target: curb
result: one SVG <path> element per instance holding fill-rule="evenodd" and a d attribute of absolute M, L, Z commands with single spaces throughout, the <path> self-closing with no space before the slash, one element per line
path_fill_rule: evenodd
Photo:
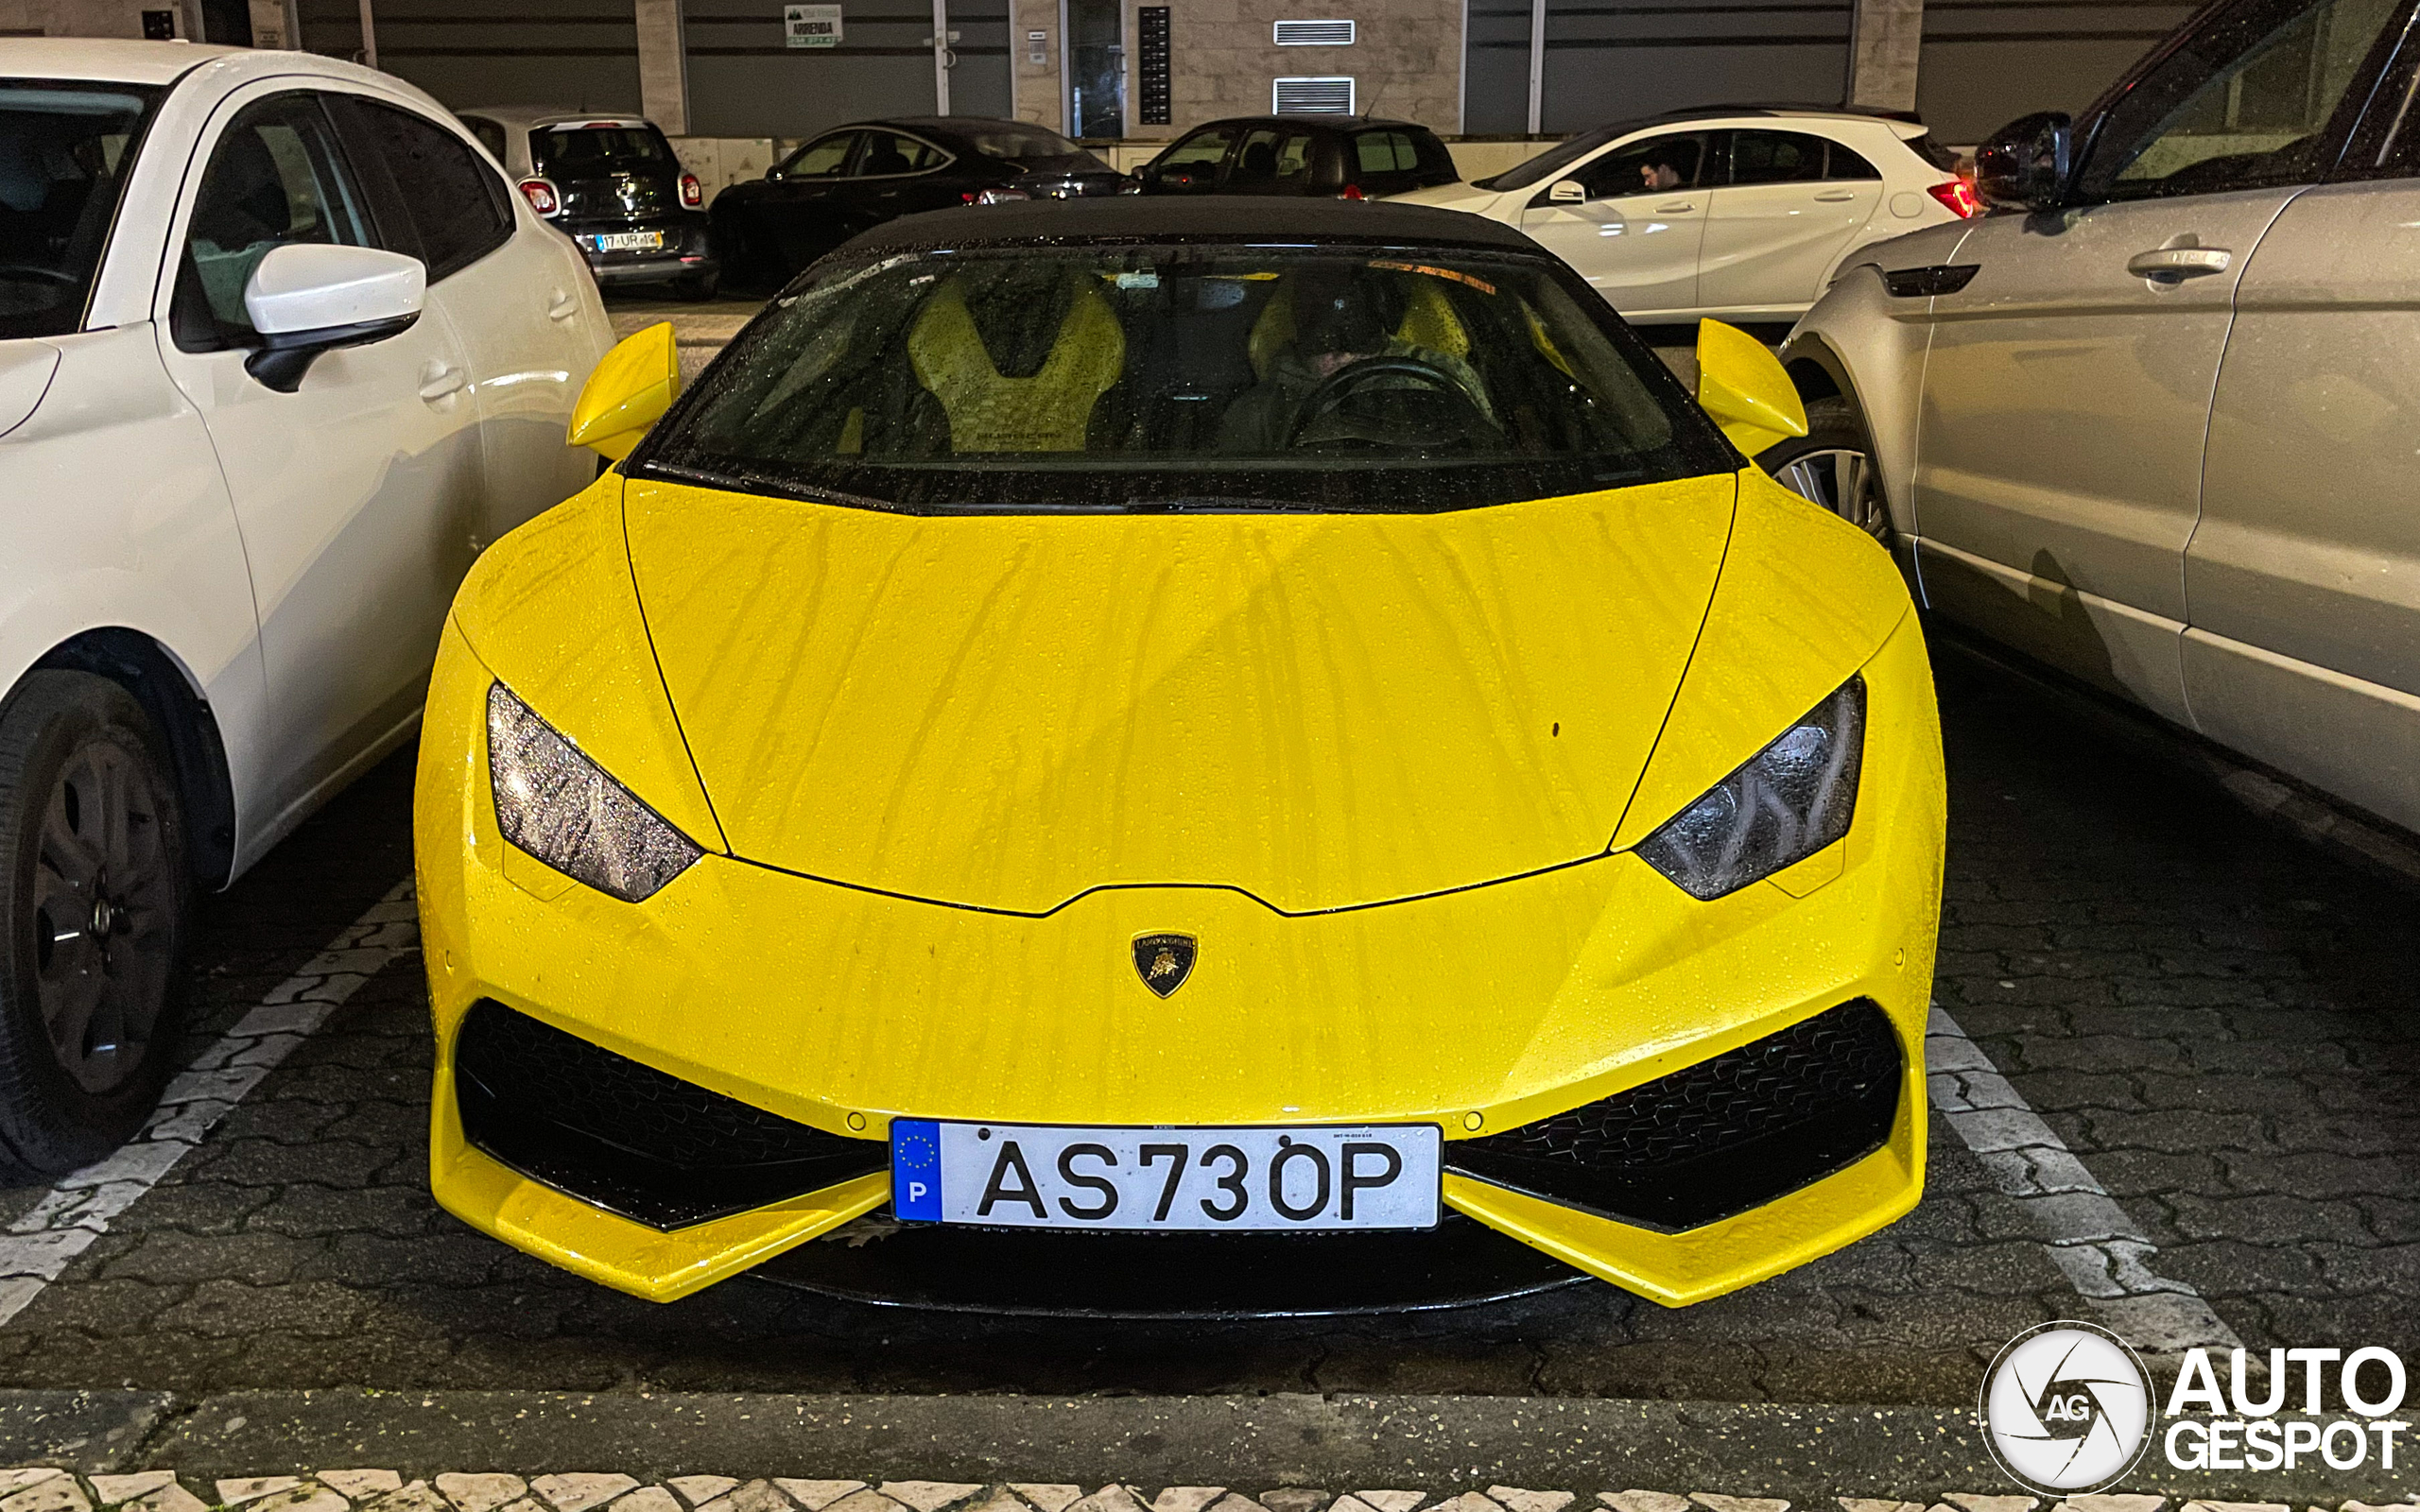
<path fill-rule="evenodd" d="M 279 1475 L 330 1466 L 379 1466 L 416 1479 L 448 1471 L 623 1472 L 648 1480 L 700 1472 L 736 1477 L 1270 1486 L 1421 1486 L 1435 1494 L 1496 1486 L 1713 1487 L 1727 1495 L 1810 1500 L 1840 1495 L 1921 1502 L 2014 1489 L 1991 1462 L 1966 1411 L 1936 1408 L 1486 1397 L 921 1397 L 333 1391 L 240 1391 L 191 1399 L 143 1391 L 0 1391 L 0 1465 L 52 1464 L 92 1474 L 168 1469 L 189 1477 Z M 2123 1488 L 2185 1500 L 2283 1503 L 2403 1502 L 2411 1470 L 2362 1471 L 2356 1486 L 2322 1464 L 2289 1472 L 2175 1472 L 2161 1469 L 2156 1451 Z"/>

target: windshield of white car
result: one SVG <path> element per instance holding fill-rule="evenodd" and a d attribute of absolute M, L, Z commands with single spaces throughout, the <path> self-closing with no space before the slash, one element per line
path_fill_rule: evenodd
<path fill-rule="evenodd" d="M 1508 191 L 1529 187 L 1557 174 L 1571 163 L 1626 131 L 1637 129 L 1635 122 L 1600 128 L 1573 137 L 1511 169 L 1485 180 L 1474 180 L 1474 187 L 1497 191 Z"/>
<path fill-rule="evenodd" d="M 1042 246 L 894 254 L 874 263 L 823 263 L 757 319 L 632 461 L 639 471 L 686 481 L 922 512 L 1305 508 L 1341 512 L 1437 512 L 1731 471 L 1738 462 L 1662 363 L 1558 262 L 1489 250 L 1190 245 Z"/>
<path fill-rule="evenodd" d="M 80 328 L 125 179 L 130 172 L 142 131 L 162 92 L 133 85 L 0 78 L 0 339 L 66 335 Z"/>

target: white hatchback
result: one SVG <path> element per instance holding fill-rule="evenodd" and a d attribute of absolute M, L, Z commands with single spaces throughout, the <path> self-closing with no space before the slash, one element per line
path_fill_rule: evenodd
<path fill-rule="evenodd" d="M 594 284 L 572 244 L 539 219 L 442 107 L 397 78 L 320 57 L 160 43 L 0 40 L 0 1178 L 53 1174 L 98 1158 L 142 1124 L 178 1056 L 182 948 L 195 889 L 224 886 L 339 787 L 410 734 L 451 594 L 482 545 L 584 485 L 596 463 L 564 444 L 574 397 L 613 336 Z"/>
<path fill-rule="evenodd" d="M 1920 123 L 1880 113 L 1756 108 L 1726 108 L 1678 113 L 1586 131 L 1493 179 L 1407 193 L 1397 199 L 1471 212 L 1518 227 L 1572 266 L 1633 323 L 1791 320 L 1810 307 L 1848 255 L 1875 242 L 1977 213 L 1971 188 Z"/>

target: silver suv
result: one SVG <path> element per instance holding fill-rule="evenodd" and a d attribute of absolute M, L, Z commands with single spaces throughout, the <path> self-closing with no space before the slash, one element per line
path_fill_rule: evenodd
<path fill-rule="evenodd" d="M 1761 460 L 1892 544 L 1925 604 L 1941 614 L 2409 829 L 2420 829 L 2420 44 L 2411 0 L 2235 0 L 2210 8 L 2147 57 L 2083 116 L 2033 115 L 2002 129 L 1978 151 L 1976 186 L 1994 213 L 1884 243 L 1858 257 L 1798 326 L 1782 353 L 1810 403 L 1811 434 Z"/>

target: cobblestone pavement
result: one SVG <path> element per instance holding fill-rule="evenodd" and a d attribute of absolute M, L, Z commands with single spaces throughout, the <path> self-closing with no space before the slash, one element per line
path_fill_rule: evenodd
<path fill-rule="evenodd" d="M 702 1472 L 650 1482 L 621 1472 L 581 1472 L 522 1476 L 493 1471 L 447 1472 L 408 1480 L 391 1469 L 350 1469 L 204 1481 L 167 1469 L 82 1476 L 49 1468 L 0 1469 L 0 1512 L 199 1512 L 241 1506 L 251 1512 L 1791 1512 L 1789 1500 L 1638 1489 L 1590 1493 L 1498 1486 L 1437 1498 L 1420 1489 L 1371 1488 L 1340 1492 L 1293 1486 L 1252 1491 L 1214 1486 L 1179 1486 L 1151 1491 L 1128 1485 L 976 1484 L 922 1480 L 891 1481 L 749 1479 Z M 2164 1512 L 2171 1501 L 2160 1495 L 2083 1495 L 2055 1503 L 2050 1512 Z M 2023 1495 L 1953 1493 L 1929 1506 L 1929 1512 L 2034 1512 L 2044 1502 Z M 1822 1512 L 1927 1512 L 1927 1502 L 1843 1497 L 1819 1503 Z M 2292 1512 L 2285 1503 L 2177 1500 L 2177 1512 Z M 2337 1512 L 2416 1512 L 2408 1503 L 2382 1506 L 2346 1500 Z"/>
<path fill-rule="evenodd" d="M 2197 1290 L 2249 1345 L 2420 1345 L 2420 1080 L 2411 1000 L 2413 897 L 2269 828 L 2196 778 L 2121 749 L 2017 684 L 1945 659 L 1942 677 L 1952 786 L 1952 836 L 1938 1002 L 1987 1060 L 1962 1083 L 2005 1126 L 1996 1084 L 2066 1146 L 2015 1157 L 1972 1142 L 1977 1124 L 1936 1115 L 1927 1197 L 1911 1217 L 1850 1249 L 1741 1294 L 1674 1313 L 1595 1284 L 1491 1307 L 1396 1317 L 1185 1326 L 935 1316 L 827 1301 L 743 1278 L 671 1306 L 652 1306 L 589 1285 L 471 1231 L 436 1209 L 425 1190 L 423 1148 L 429 1047 L 416 953 L 406 952 L 350 994 L 184 1156 L 0 1327 L 0 1386 L 130 1386 L 184 1392 L 327 1386 L 700 1391 L 1349 1392 L 1968 1404 L 1989 1355 L 2020 1328 L 2052 1316 L 2093 1315 L 2096 1269 L 2154 1298 Z M 197 971 L 199 1055 L 405 876 L 409 752 L 373 772 L 214 906 Z M 2043 1213 L 2105 1190 L 2085 1228 L 2052 1236 Z M 0 1225 L 39 1223 L 41 1193 L 0 1194 Z M 2043 1239 L 2091 1241 L 2087 1264 Z"/>

